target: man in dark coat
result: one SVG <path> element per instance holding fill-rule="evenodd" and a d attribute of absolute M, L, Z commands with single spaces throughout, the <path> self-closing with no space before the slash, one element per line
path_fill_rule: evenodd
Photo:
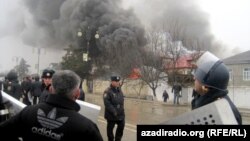
<path fill-rule="evenodd" d="M 194 76 L 195 80 L 195 90 L 198 94 L 192 101 L 192 109 L 195 109 L 203 106 L 213 102 L 219 99 L 223 98 L 227 100 L 234 114 L 235 118 L 238 123 L 238 124 L 242 124 L 242 120 L 241 115 L 240 113 L 227 94 L 228 94 L 227 85 L 228 87 L 229 76 L 229 72 L 227 68 L 223 62 L 218 58 L 212 54 L 208 52 L 205 52 L 197 62 L 198 67 L 195 72 Z"/>
<path fill-rule="evenodd" d="M 68 70 L 59 71 L 53 75 L 52 82 L 53 90 L 53 94 L 49 95 L 45 102 L 30 106 L 25 107 L 22 111 L 8 120 L 0 124 L 0 128 L 1 138 L 7 140 L 14 140 L 20 137 L 25 141 L 60 141 L 58 140 L 67 141 L 74 141 L 86 139 L 93 141 L 103 141 L 102 137 L 98 128 L 96 124 L 89 119 L 79 113 L 80 107 L 75 101 L 79 95 L 79 87 L 80 81 L 79 76 L 75 73 Z"/>
<path fill-rule="evenodd" d="M 20 100 L 22 93 L 21 85 L 19 83 L 17 73 L 14 71 L 10 71 L 7 75 L 7 81 L 8 79 L 6 86 L 5 85 L 6 89 L 6 93 L 7 93 L 18 100 Z"/>
<path fill-rule="evenodd" d="M 179 104 L 179 99 L 181 96 L 182 87 L 181 86 L 179 83 L 175 82 L 172 88 L 172 93 L 174 93 L 174 104 Z"/>
<path fill-rule="evenodd" d="M 25 78 L 24 76 L 22 83 L 21 84 L 23 99 L 23 103 L 27 105 L 31 105 L 31 101 L 29 99 L 29 95 L 31 88 L 32 84 L 30 76 L 26 76 Z"/>
<path fill-rule="evenodd" d="M 42 84 L 39 80 L 39 76 L 35 76 L 34 78 L 34 82 L 32 82 L 31 91 L 30 90 L 32 97 L 33 95 L 33 105 L 36 104 L 37 104 L 39 98 L 42 92 Z"/>
<path fill-rule="evenodd" d="M 124 101 L 124 97 L 120 87 L 120 77 L 116 76 L 112 76 L 111 79 L 111 84 L 104 92 L 103 97 L 105 108 L 105 114 L 104 116 L 107 121 L 107 131 L 108 141 L 117 141 L 121 141 L 122 135 L 123 137 L 123 132 L 125 124 L 125 120 Z M 115 124 L 117 124 L 117 128 L 114 137 L 113 131 Z"/>
<path fill-rule="evenodd" d="M 78 99 L 84 101 L 85 101 L 85 93 L 82 87 L 83 80 L 81 80 L 79 88 L 80 92 L 80 95 Z"/>
<path fill-rule="evenodd" d="M 163 101 L 166 102 L 168 101 L 166 100 L 170 97 L 169 96 L 166 90 L 164 90 L 162 97 L 163 97 Z"/>

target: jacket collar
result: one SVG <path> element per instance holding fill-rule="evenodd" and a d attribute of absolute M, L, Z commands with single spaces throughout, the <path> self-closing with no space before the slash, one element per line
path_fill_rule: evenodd
<path fill-rule="evenodd" d="M 58 106 L 56 107 L 61 107 L 67 109 L 74 110 L 78 112 L 80 110 L 80 106 L 74 101 L 67 98 L 61 96 L 57 94 L 49 94 L 48 98 L 46 99 L 46 103 L 50 104 L 51 105 Z"/>
<path fill-rule="evenodd" d="M 212 102 L 218 99 L 225 97 L 227 95 L 228 91 L 221 91 L 213 89 L 212 90 L 207 93 L 207 94 L 200 96 L 199 95 L 195 101 L 196 108 L 199 107 L 203 106 Z"/>

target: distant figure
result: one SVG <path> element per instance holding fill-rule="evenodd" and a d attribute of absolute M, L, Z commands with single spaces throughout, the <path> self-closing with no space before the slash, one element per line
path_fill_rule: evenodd
<path fill-rule="evenodd" d="M 169 96 L 166 90 L 164 90 L 162 97 L 163 97 L 163 101 L 166 102 L 168 101 L 166 100 L 170 97 Z"/>
<path fill-rule="evenodd" d="M 193 89 L 192 96 L 194 98 L 199 95 L 198 94 L 195 90 L 196 89 Z"/>
<path fill-rule="evenodd" d="M 172 93 L 174 93 L 174 104 L 178 104 L 179 106 L 179 98 L 181 97 L 181 93 L 182 89 L 181 85 L 175 82 L 172 88 Z"/>
<path fill-rule="evenodd" d="M 82 87 L 82 84 L 83 80 L 81 78 L 80 87 L 79 85 L 80 95 L 78 99 L 84 101 L 85 101 L 85 93 Z"/>

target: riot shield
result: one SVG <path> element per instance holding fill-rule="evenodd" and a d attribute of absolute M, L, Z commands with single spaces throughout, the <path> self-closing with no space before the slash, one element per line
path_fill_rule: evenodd
<path fill-rule="evenodd" d="M 196 109 L 186 113 L 184 113 L 178 116 L 177 117 L 164 122 L 162 122 L 162 124 L 171 125 L 222 125 L 227 124 L 236 125 L 238 124 L 236 120 L 232 110 L 227 100 L 222 98 L 216 101 Z"/>
<path fill-rule="evenodd" d="M 84 116 L 91 120 L 97 124 L 97 121 L 101 108 L 100 106 L 83 101 L 77 100 L 75 101 L 80 105 L 81 109 L 80 109 L 79 113 Z M 6 93 L 2 91 L 3 100 L 7 108 L 10 115 L 10 117 L 16 114 L 22 110 L 26 105 L 14 98 Z"/>

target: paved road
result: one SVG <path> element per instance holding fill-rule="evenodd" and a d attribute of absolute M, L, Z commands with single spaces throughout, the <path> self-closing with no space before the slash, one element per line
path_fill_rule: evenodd
<path fill-rule="evenodd" d="M 136 125 L 139 124 L 158 124 L 168 120 L 177 116 L 185 112 L 187 112 L 191 109 L 189 105 L 185 105 L 175 106 L 171 104 L 167 104 L 160 102 L 149 101 L 143 100 L 129 99 L 125 99 L 126 124 L 124 132 L 124 135 L 122 139 L 124 141 L 136 141 Z M 86 95 L 86 101 L 92 103 L 96 104 L 101 106 L 101 111 L 98 120 L 98 126 L 105 141 L 107 141 L 106 128 L 106 124 L 107 126 L 105 119 L 103 118 L 104 112 L 103 102 L 102 97 L 101 95 L 87 94 Z M 246 109 L 244 109 L 240 111 L 244 111 L 243 118 L 243 124 L 250 124 L 250 110 Z"/>

